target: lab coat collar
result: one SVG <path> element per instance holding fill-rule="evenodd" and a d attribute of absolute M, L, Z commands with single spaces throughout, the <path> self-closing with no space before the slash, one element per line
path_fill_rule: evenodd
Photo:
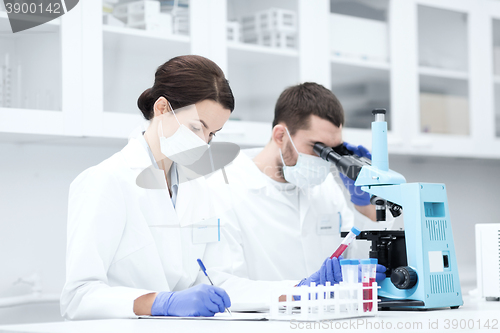
<path fill-rule="evenodd" d="M 130 168 L 136 172 L 137 178 L 136 182 L 138 186 L 148 189 L 156 190 L 161 189 L 167 189 L 163 170 L 159 169 L 152 165 L 152 162 L 146 147 L 141 143 L 140 138 L 132 138 L 127 145 L 123 148 L 122 153 Z M 176 206 L 175 210 L 182 228 L 197 222 L 188 217 L 191 215 L 187 212 L 193 203 L 193 199 L 189 197 L 190 193 L 201 191 L 203 185 L 199 183 L 204 180 L 202 176 L 201 179 L 186 180 L 178 184 Z M 182 168 L 177 170 L 179 179 L 183 179 Z M 199 205 L 200 203 L 195 203 Z"/>
<path fill-rule="evenodd" d="M 242 150 L 231 166 L 239 170 L 239 172 L 234 173 L 239 175 L 238 179 L 229 179 L 230 184 L 232 182 L 238 185 L 242 185 L 249 189 L 258 190 L 268 186 L 274 186 L 275 181 L 271 179 L 258 168 L 252 159 L 259 154 L 264 148 L 253 148 L 251 149 L 246 149 Z M 303 194 L 308 192 L 310 189 L 306 188 L 302 188 L 298 190 Z"/>
<path fill-rule="evenodd" d="M 265 177 L 269 177 L 263 173 L 255 164 L 252 159 L 254 157 L 264 148 L 256 148 L 252 149 L 241 150 L 238 156 L 233 162 L 230 167 L 237 172 L 232 173 L 235 177 L 228 176 L 229 183 L 244 187 L 249 189 L 258 190 L 263 188 L 269 184 L 268 180 Z"/>
<path fill-rule="evenodd" d="M 131 138 L 126 146 L 122 149 L 122 153 L 127 163 L 131 169 L 135 169 L 141 171 L 151 166 L 153 167 L 150 157 L 145 147 L 141 143 L 139 138 Z"/>

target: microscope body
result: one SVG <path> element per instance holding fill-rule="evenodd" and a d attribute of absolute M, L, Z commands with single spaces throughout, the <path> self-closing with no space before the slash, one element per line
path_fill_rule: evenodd
<path fill-rule="evenodd" d="M 362 190 L 387 201 L 402 207 L 404 214 L 404 239 L 406 252 L 392 253 L 390 257 L 395 262 L 405 262 L 396 256 L 406 256 L 406 266 L 391 267 L 391 276 L 382 281 L 379 295 L 392 302 L 386 302 L 386 307 L 426 308 L 457 307 L 463 304 L 451 224 L 450 220 L 446 188 L 444 184 L 421 183 L 407 183 L 404 177 L 398 173 L 389 169 L 387 145 L 387 126 L 384 109 L 374 109 L 375 120 L 372 124 L 372 164 L 363 166 L 356 179 L 355 186 L 361 186 Z M 377 254 L 373 248 L 371 255 Z"/>
<path fill-rule="evenodd" d="M 389 169 L 387 142 L 387 123 L 385 119 L 385 109 L 374 109 L 375 120 L 372 124 L 372 157 L 371 162 L 362 161 L 358 156 L 343 156 L 320 143 L 315 144 L 314 150 L 320 157 L 335 164 L 343 174 L 355 181 L 355 186 L 361 186 L 362 190 L 372 195 L 376 203 L 381 198 L 381 202 L 386 202 L 394 216 L 401 214 L 401 207 L 404 213 L 404 230 L 362 231 L 359 237 L 373 241 L 370 257 L 379 259 L 379 263 L 388 266 L 388 277 L 380 283 L 381 288 L 378 295 L 383 298 L 379 306 L 388 308 L 397 307 L 426 309 L 448 307 L 456 308 L 463 304 L 451 224 L 445 184 L 419 183 L 406 183 L 406 179 L 401 174 Z M 385 207 L 382 215 L 385 215 Z"/>
<path fill-rule="evenodd" d="M 463 304 L 452 231 L 449 215 L 446 188 L 444 184 L 417 183 L 404 183 L 396 185 L 371 185 L 361 187 L 364 191 L 402 206 L 404 213 L 404 240 L 406 251 L 396 251 L 397 247 L 388 250 L 396 252 L 387 254 L 392 259 L 391 276 L 380 283 L 379 295 L 393 302 L 382 302 L 381 307 L 430 308 L 457 307 Z M 393 267 L 405 261 L 406 258 L 406 266 Z M 376 256 L 376 249 L 372 249 L 370 256 Z M 398 259 L 398 255 L 407 257 Z"/>

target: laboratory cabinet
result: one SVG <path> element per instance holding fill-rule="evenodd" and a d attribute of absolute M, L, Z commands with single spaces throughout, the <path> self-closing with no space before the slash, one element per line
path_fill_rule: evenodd
<path fill-rule="evenodd" d="M 0 7 L 0 132 L 3 136 L 11 134 L 74 136 L 81 136 L 81 132 L 78 119 L 81 115 L 81 68 L 82 46 L 79 38 L 81 21 L 81 10 L 77 8 L 67 14 L 34 28 L 13 34 L 5 7 Z"/>
<path fill-rule="evenodd" d="M 389 152 L 398 154 L 493 158 L 500 158 L 500 2 L 493 0 L 215 0 L 85 0 L 63 17 L 23 33 L 9 34 L 9 25 L 6 13 L 0 9 L 0 78 L 0 137 L 6 140 L 22 140 L 24 134 L 103 140 L 123 140 L 147 126 L 136 105 L 138 95 L 153 85 L 155 68 L 171 57 L 184 54 L 200 54 L 213 60 L 226 72 L 236 99 L 236 107 L 228 123 L 214 140 L 234 142 L 243 146 L 260 146 L 269 142 L 275 102 L 284 88 L 306 81 L 315 81 L 333 90 L 344 106 L 346 117 L 344 141 L 371 146 L 371 108 L 387 108 Z"/>

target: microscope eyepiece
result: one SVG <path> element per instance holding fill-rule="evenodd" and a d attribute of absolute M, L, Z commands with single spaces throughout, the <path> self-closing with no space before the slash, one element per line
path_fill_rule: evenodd
<path fill-rule="evenodd" d="M 382 108 L 377 108 L 372 110 L 372 115 L 381 114 L 386 114 L 386 109 Z"/>
<path fill-rule="evenodd" d="M 352 155 L 347 149 L 345 150 L 346 154 L 342 154 L 342 155 L 335 151 L 335 148 L 328 147 L 322 143 L 315 143 L 313 150 L 318 156 L 327 161 L 335 164 L 341 173 L 353 180 L 356 180 L 359 173 L 361 169 L 364 165 L 369 165 L 366 161 L 355 155 Z"/>

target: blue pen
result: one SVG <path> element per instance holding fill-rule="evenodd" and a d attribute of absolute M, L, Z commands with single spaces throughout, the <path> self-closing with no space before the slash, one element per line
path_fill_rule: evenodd
<path fill-rule="evenodd" d="M 210 278 L 206 272 L 206 269 L 201 259 L 197 259 L 197 261 L 200 267 L 204 274 L 208 279 L 213 287 L 213 285 L 214 285 Z M 226 309 L 231 316 L 232 316 L 232 314 L 230 310 L 226 307 Z"/>

